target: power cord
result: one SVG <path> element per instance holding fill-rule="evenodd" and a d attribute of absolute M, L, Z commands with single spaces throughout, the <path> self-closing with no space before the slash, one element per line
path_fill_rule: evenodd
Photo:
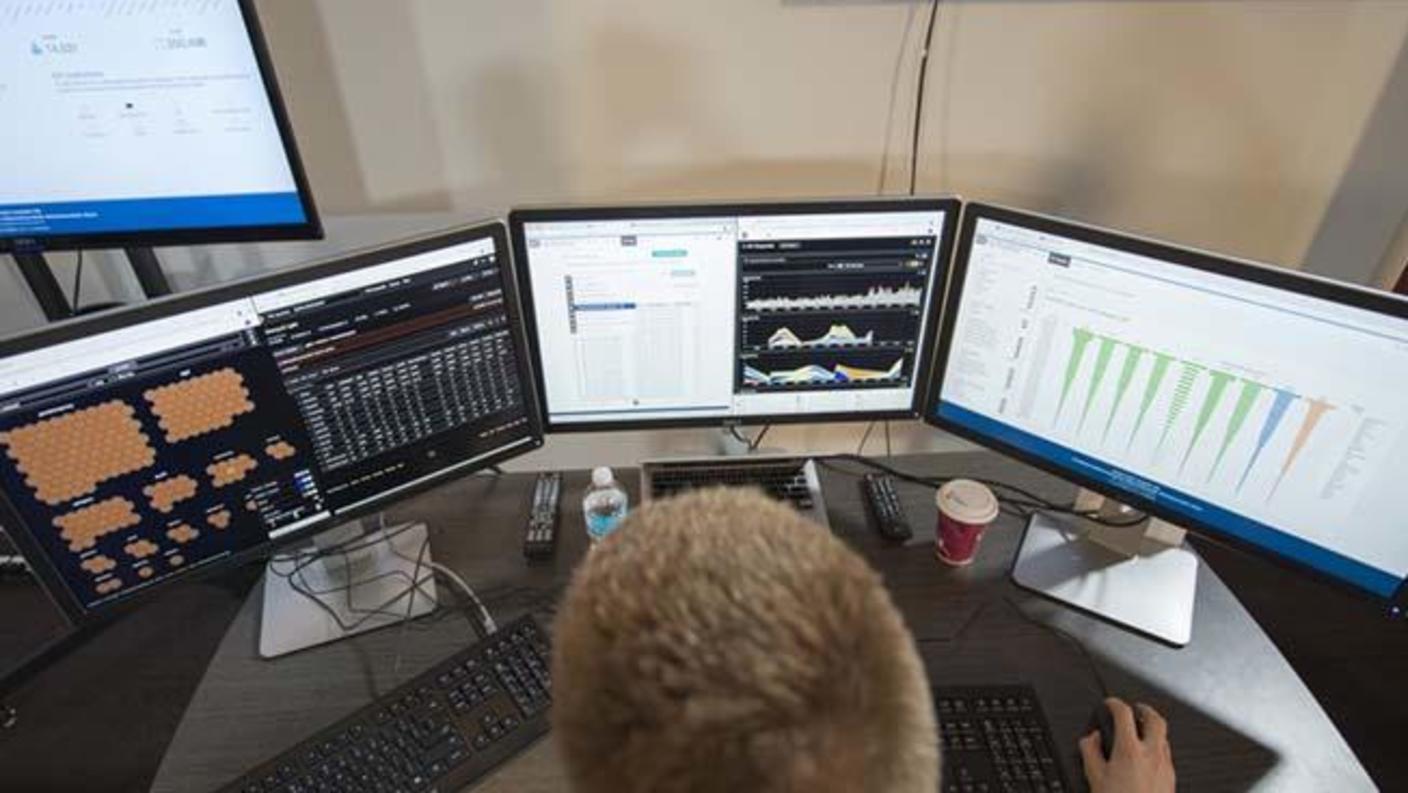
<path fill-rule="evenodd" d="M 355 631 L 373 619 L 380 617 L 401 618 L 400 613 L 386 609 L 404 597 L 409 599 L 407 617 L 417 593 L 429 596 L 425 591 L 425 579 L 421 578 L 419 565 L 409 577 L 402 571 L 392 571 L 331 587 L 317 589 L 308 585 L 302 574 L 307 568 L 333 555 L 343 555 L 345 565 L 350 563 L 350 554 L 392 539 L 413 527 L 409 525 L 376 539 L 359 537 L 331 547 L 303 553 L 272 558 L 268 567 L 271 573 L 286 580 L 294 591 L 308 600 L 329 616 L 339 628 L 346 632 Z M 353 589 L 388 578 L 400 578 L 408 581 L 407 587 L 379 606 L 372 608 L 357 607 L 352 600 Z M 347 613 L 359 615 L 358 619 L 348 622 L 321 597 L 327 595 L 342 595 Z M 281 562 L 293 562 L 292 567 L 281 570 L 276 566 Z M 421 545 L 422 554 L 428 544 L 428 537 Z"/>
<path fill-rule="evenodd" d="M 885 195 L 891 147 L 890 143 L 894 126 L 895 109 L 899 92 L 900 77 L 911 32 L 916 15 L 916 6 L 910 3 L 906 16 L 905 24 L 900 40 L 900 45 L 896 53 L 890 88 L 882 150 L 882 154 L 877 181 L 876 195 Z"/>
<path fill-rule="evenodd" d="M 978 482 L 992 489 L 1005 513 L 1016 517 L 1027 518 L 1037 511 L 1052 512 L 1080 517 L 1102 526 L 1120 528 L 1131 527 L 1143 522 L 1148 516 L 1140 512 L 1127 519 L 1111 520 L 1092 512 L 1075 509 L 1073 504 L 1058 504 L 1020 487 L 997 481 L 968 476 L 962 477 L 926 477 L 913 475 L 868 458 L 853 454 L 840 454 L 815 458 L 819 465 L 849 476 L 861 476 L 857 473 L 837 466 L 833 462 L 847 462 L 883 472 L 899 480 L 933 489 L 937 489 L 955 478 L 963 478 Z"/>
<path fill-rule="evenodd" d="M 752 441 L 749 448 L 750 451 L 756 451 L 759 447 L 762 441 L 771 429 L 772 424 L 766 424 L 756 437 Z"/>
<path fill-rule="evenodd" d="M 728 431 L 733 438 L 746 446 L 748 452 L 753 452 L 758 449 L 762 441 L 771 429 L 772 424 L 766 424 L 754 438 L 750 439 L 743 435 L 735 425 L 728 425 Z"/>
<path fill-rule="evenodd" d="M 911 196 L 916 194 L 918 166 L 918 154 L 922 125 L 924 100 L 931 46 L 941 0 L 932 0 L 922 48 L 918 76 L 911 141 L 909 187 L 909 192 Z"/>
<path fill-rule="evenodd" d="M 869 438 L 877 422 L 873 420 L 868 423 L 856 450 L 855 455 L 862 455 Z"/>
<path fill-rule="evenodd" d="M 274 558 L 269 566 L 270 572 L 288 581 L 291 588 L 322 610 L 344 631 L 353 631 L 378 617 L 394 617 L 408 625 L 434 615 L 435 611 L 414 620 L 410 617 L 416 595 L 421 594 L 431 597 L 424 587 L 429 577 L 420 576 L 423 568 L 448 580 L 464 594 L 471 606 L 453 610 L 449 613 L 467 613 L 471 608 L 478 613 L 470 622 L 476 634 L 482 639 L 497 630 L 497 625 L 482 602 L 463 578 L 444 565 L 423 559 L 429 543 L 428 535 L 422 542 L 415 558 L 402 555 L 391 540 L 412 528 L 415 524 L 408 524 L 388 533 L 383 524 L 377 537 L 357 537 L 330 547 Z M 308 567 L 332 555 L 343 555 L 345 564 L 350 563 L 350 553 L 377 545 L 386 542 L 394 554 L 416 564 L 409 576 L 404 571 L 392 571 L 323 589 L 316 589 L 308 585 L 302 574 Z M 357 607 L 351 598 L 354 588 L 388 578 L 399 578 L 407 581 L 407 586 L 380 606 L 369 608 Z M 340 594 L 344 597 L 343 605 L 346 612 L 358 615 L 358 619 L 348 623 L 322 597 Z M 406 614 L 391 611 L 387 608 L 402 598 L 408 598 Z M 280 569 L 276 564 L 281 561 L 292 563 L 291 567 Z"/>
<path fill-rule="evenodd" d="M 498 626 L 480 598 L 469 584 L 455 571 L 442 563 L 431 561 L 425 564 L 454 585 L 466 597 L 468 601 L 479 614 L 486 637 L 498 631 Z M 406 556 L 392 546 L 392 553 L 408 561 L 414 561 Z M 419 559 L 415 560 L 419 565 Z"/>
<path fill-rule="evenodd" d="M 1059 627 L 1043 622 L 1028 614 L 1008 595 L 1004 595 L 1003 600 L 1013 611 L 1025 621 L 1062 639 L 1077 649 L 1085 660 L 1101 692 L 1102 700 L 1110 698 L 1110 689 L 1098 663 L 1083 642 L 1070 633 Z"/>
<path fill-rule="evenodd" d="M 398 630 L 397 648 L 393 664 L 393 673 L 400 673 L 405 644 L 404 637 L 412 617 L 416 595 L 419 591 L 419 575 L 429 543 L 429 532 L 427 527 L 425 537 L 418 549 L 412 575 L 412 589 L 407 598 L 407 606 Z M 393 544 L 387 543 L 391 550 L 399 556 Z"/>
<path fill-rule="evenodd" d="M 1110 689 L 1099 664 L 1084 643 L 1065 630 L 1037 619 L 1029 614 L 1008 594 L 984 602 L 960 627 L 952 636 L 940 638 L 936 637 L 916 638 L 914 642 L 918 645 L 953 643 L 960 641 L 993 604 L 1000 601 L 1005 604 L 1019 617 L 1025 622 L 1050 634 L 1073 646 L 1081 655 L 1101 693 L 1102 700 L 1110 697 Z"/>

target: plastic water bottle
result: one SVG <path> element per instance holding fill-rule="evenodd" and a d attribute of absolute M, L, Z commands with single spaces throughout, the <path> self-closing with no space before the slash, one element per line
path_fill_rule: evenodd
<path fill-rule="evenodd" d="M 602 466 L 594 469 L 591 483 L 586 492 L 583 502 L 583 512 L 585 517 L 587 533 L 594 544 L 614 531 L 628 513 L 628 497 L 626 493 L 615 480 L 611 468 Z"/>

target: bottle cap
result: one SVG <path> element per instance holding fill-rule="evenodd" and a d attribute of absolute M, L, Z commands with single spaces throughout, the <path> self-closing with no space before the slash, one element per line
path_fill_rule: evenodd
<path fill-rule="evenodd" d="M 592 475 L 592 483 L 598 487 L 606 487 L 612 485 L 614 478 L 611 468 L 604 466 L 594 468 Z"/>
<path fill-rule="evenodd" d="M 997 499 L 990 489 L 980 483 L 964 479 L 956 479 L 946 484 L 938 491 L 936 502 L 940 511 L 951 519 L 964 524 L 976 526 L 986 525 L 996 518 L 999 513 L 999 505 Z"/>

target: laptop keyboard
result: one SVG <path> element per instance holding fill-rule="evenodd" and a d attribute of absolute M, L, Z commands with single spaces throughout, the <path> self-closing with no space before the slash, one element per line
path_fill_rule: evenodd
<path fill-rule="evenodd" d="M 714 487 L 757 487 L 774 499 L 788 502 L 798 509 L 811 509 L 815 503 L 815 496 L 808 484 L 805 458 L 723 462 L 650 463 L 651 498 L 658 499 L 665 498 L 695 489 Z"/>

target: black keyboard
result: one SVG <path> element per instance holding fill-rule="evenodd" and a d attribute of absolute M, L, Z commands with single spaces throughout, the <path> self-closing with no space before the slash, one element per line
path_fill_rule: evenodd
<path fill-rule="evenodd" d="M 451 791 L 471 783 L 533 743 L 550 729 L 547 716 L 550 700 L 548 634 L 527 616 L 501 627 L 497 633 L 455 654 L 425 673 L 221 789 L 238 793 L 317 793 L 351 791 L 370 793 L 415 793 L 432 789 Z"/>
<path fill-rule="evenodd" d="M 650 478 L 651 497 L 657 499 L 665 498 L 693 489 L 721 486 L 730 487 L 757 487 L 775 499 L 788 502 L 802 510 L 812 509 L 815 502 L 815 496 L 808 483 L 805 458 L 783 459 L 662 463 L 651 463 Z"/>
<path fill-rule="evenodd" d="M 933 691 L 943 756 L 942 793 L 1073 793 L 1064 773 L 1045 717 L 1033 688 L 1021 685 L 970 687 L 935 687 Z"/>

